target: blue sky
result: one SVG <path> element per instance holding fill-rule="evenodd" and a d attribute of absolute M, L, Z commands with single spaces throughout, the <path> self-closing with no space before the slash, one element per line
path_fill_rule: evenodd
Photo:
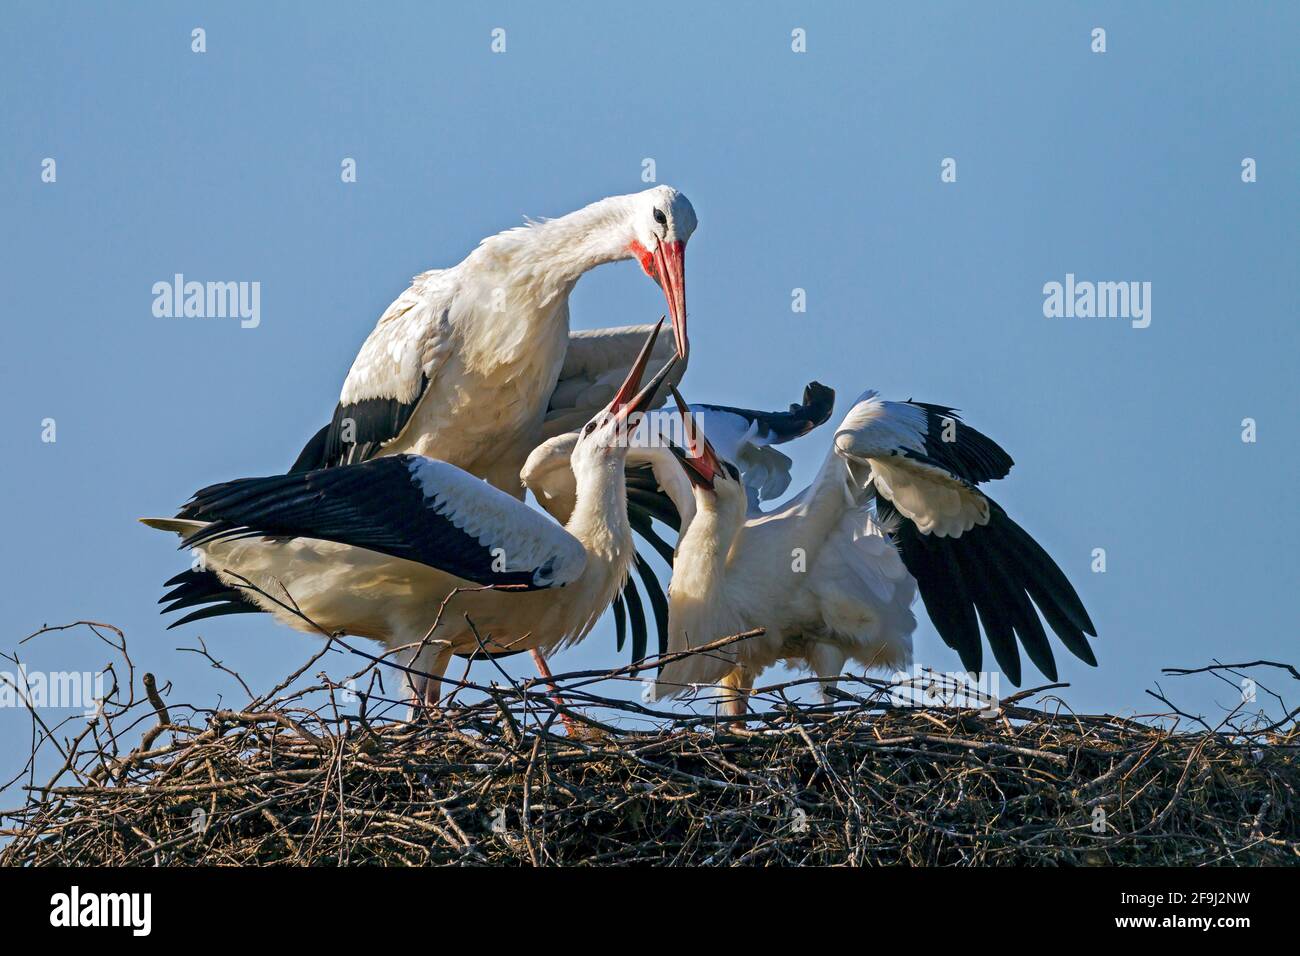
<path fill-rule="evenodd" d="M 258 4 L 9 5 L 0 39 L 0 195 L 4 305 L 2 364 L 9 457 L 4 472 L 6 650 L 40 625 L 93 617 L 125 628 L 138 664 L 175 683 L 179 699 L 208 703 L 234 685 L 179 647 L 201 635 L 226 663 L 263 688 L 316 648 L 313 639 L 246 616 L 166 633 L 154 607 L 164 580 L 183 566 L 170 540 L 135 523 L 139 515 L 168 513 L 200 485 L 283 469 L 331 411 L 348 364 L 381 311 L 417 271 L 455 263 L 482 237 L 532 216 L 559 215 L 601 196 L 640 189 L 643 158 L 692 199 L 702 222 L 687 255 L 692 400 L 781 408 L 813 377 L 839 390 L 838 415 L 862 389 L 954 405 L 1013 454 L 1018 466 L 992 493 L 1067 569 L 1100 628 L 1095 671 L 1059 652 L 1067 698 L 1080 710 L 1145 711 L 1160 667 L 1230 659 L 1296 659 L 1296 352 L 1298 8 L 1281 4 L 760 5 L 739 14 L 668 2 L 653 8 L 591 3 L 582 13 L 530 4 L 412 5 Z M 261 282 L 261 324 L 153 317 L 151 286 L 180 272 L 193 279 Z M 1152 283 L 1152 324 L 1043 317 L 1043 285 L 1070 273 L 1082 279 Z M 648 321 L 663 311 L 660 293 L 628 262 L 587 275 L 572 298 L 578 328 Z M 88 669 L 107 659 L 93 638 L 65 633 L 22 648 L 30 669 Z M 556 669 L 617 664 L 608 620 Z M 13 767 L 25 748 L 27 716 L 0 709 L 0 768 Z M 915 638 L 920 662 L 953 670 L 958 662 L 924 622 Z M 1165 682 L 1193 708 L 1235 703 L 1230 689 Z M 829 446 L 826 431 L 794 448 L 800 488 Z M 339 181 L 344 157 L 357 160 L 357 183 Z M 1258 182 L 1241 182 L 1242 158 L 1256 159 Z M 1108 31 L 1105 54 L 1090 51 L 1093 27 Z M 943 158 L 957 160 L 957 182 L 939 181 Z M 492 28 L 506 29 L 506 53 L 490 52 Z M 1093 548 L 1106 549 L 1107 573 L 1090 572 Z M 191 52 L 192 28 L 206 29 L 207 53 Z M 807 30 L 807 53 L 791 52 L 793 28 Z M 807 313 L 790 311 L 793 288 L 806 289 Z M 57 160 L 57 182 L 41 182 L 43 158 Z M 1244 417 L 1257 420 L 1258 441 L 1242 443 Z M 57 442 L 41 442 L 43 419 L 56 419 Z"/>

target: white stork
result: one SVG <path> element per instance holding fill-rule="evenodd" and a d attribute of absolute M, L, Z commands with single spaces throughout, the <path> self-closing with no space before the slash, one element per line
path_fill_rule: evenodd
<path fill-rule="evenodd" d="M 684 268 L 685 246 L 697 225 L 696 215 L 687 198 L 669 186 L 658 186 L 639 193 L 606 198 L 560 218 L 530 223 L 487 238 L 456 267 L 422 273 L 386 310 L 360 350 L 345 381 L 332 421 L 312 438 L 291 470 L 300 472 L 399 452 L 433 457 L 484 478 L 511 494 L 520 495 L 518 474 L 527 456 L 544 437 L 543 424 L 570 346 L 568 296 L 583 273 L 605 263 L 634 257 L 665 292 L 679 358 L 688 354 Z M 626 368 L 644 335 L 606 350 L 607 366 Z"/>
<path fill-rule="evenodd" d="M 1044 550 L 975 485 L 1005 476 L 1014 462 L 995 442 L 963 423 L 952 408 L 913 402 L 886 402 L 870 390 L 860 397 L 836 431 L 833 447 L 812 484 L 788 504 L 767 514 L 748 514 L 745 489 L 701 435 L 683 460 L 693 485 L 695 515 L 679 539 L 670 592 L 669 650 L 681 651 L 760 626 L 765 633 L 706 655 L 693 655 L 664 665 L 656 683 L 656 697 L 674 697 L 692 685 L 721 683 L 724 713 L 742 715 L 756 676 L 778 660 L 806 666 L 828 686 L 833 686 L 847 659 L 871 667 L 898 668 L 910 664 L 915 618 L 910 608 L 918 589 L 940 636 L 958 652 L 967 671 L 979 671 L 982 661 L 980 622 L 1002 670 L 1018 686 L 1021 669 L 1016 637 L 1042 673 L 1056 680 L 1055 661 L 1035 605 L 1067 648 L 1090 665 L 1097 663 L 1085 637 L 1096 632 L 1072 585 Z"/>
<path fill-rule="evenodd" d="M 834 391 L 814 381 L 805 388 L 802 402 L 791 404 L 787 411 L 770 412 L 708 404 L 689 405 L 689 417 L 708 420 L 710 436 L 729 461 L 736 461 L 752 508 L 757 509 L 760 502 L 780 496 L 789 487 L 792 461 L 773 446 L 790 441 L 823 424 L 832 414 Z M 653 528 L 656 519 L 677 532 L 689 522 L 694 508 L 690 484 L 670 446 L 681 437 L 684 425 L 680 409 L 651 413 L 638 424 L 628 457 L 627 482 L 629 519 L 635 531 L 672 566 L 674 549 Z M 551 436 L 530 454 L 519 477 L 549 515 L 562 523 L 567 521 L 577 498 L 577 485 L 569 459 L 580 435 L 574 430 Z M 630 616 L 633 641 L 631 652 L 634 661 L 645 657 L 647 633 L 644 608 L 632 582 L 613 605 L 618 645 L 622 649 Z M 667 602 L 650 566 L 637 554 L 636 567 L 654 608 L 660 639 L 659 654 L 667 651 Z M 549 433 L 574 421 L 573 410 L 548 415 L 546 428 Z M 675 375 L 667 383 L 675 386 Z"/>
<path fill-rule="evenodd" d="M 582 429 L 571 456 L 578 487 L 577 504 L 564 526 L 450 463 L 412 454 L 387 455 L 332 468 L 227 482 L 200 490 L 174 519 L 143 519 L 146 525 L 181 535 L 183 547 L 196 549 L 221 582 L 282 622 L 301 630 L 314 630 L 292 607 L 323 629 L 376 639 L 393 648 L 412 646 L 406 689 L 412 701 L 436 702 L 440 678 L 452 653 L 478 650 L 480 637 L 489 650 L 551 649 L 581 639 L 619 593 L 634 555 L 624 484 L 628 417 L 647 408 L 675 362 L 673 358 L 642 391 L 636 391 L 653 348 L 653 333 L 616 395 Z M 523 593 L 486 589 L 452 592 L 475 585 L 509 586 Z M 247 589 L 249 581 L 265 594 Z"/>

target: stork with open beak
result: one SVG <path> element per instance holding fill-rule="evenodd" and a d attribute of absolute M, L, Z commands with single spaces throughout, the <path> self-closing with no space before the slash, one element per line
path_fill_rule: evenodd
<path fill-rule="evenodd" d="M 760 626 L 765 633 L 710 653 L 691 655 L 664 665 L 656 683 L 656 697 L 674 697 L 693 685 L 721 684 L 725 714 L 743 716 L 755 678 L 767 667 L 781 660 L 810 668 L 826 688 L 833 687 L 848 659 L 870 668 L 899 668 L 910 664 L 915 618 L 910 607 L 918 590 L 941 638 L 958 652 L 967 671 L 980 671 L 983 651 L 980 623 L 1003 672 L 1018 686 L 1021 676 L 1017 639 L 1040 670 L 1055 682 L 1056 664 L 1038 613 L 1072 653 L 1091 665 L 1097 664 L 1086 637 L 1097 633 L 1073 587 L 1045 551 L 976 485 L 1007 475 L 1013 460 L 989 438 L 965 424 L 951 408 L 914 402 L 885 402 L 870 390 L 860 397 L 836 431 L 835 441 L 813 483 L 789 503 L 766 514 L 748 514 L 745 492 L 732 465 L 720 459 L 703 434 L 692 434 L 681 457 L 692 486 L 694 516 L 679 539 L 669 598 L 669 650 L 675 653 Z"/>
<path fill-rule="evenodd" d="M 246 598 L 292 628 L 314 630 L 291 606 L 324 630 L 377 639 L 392 648 L 410 647 L 407 697 L 429 705 L 438 699 L 440 679 L 452 653 L 485 650 L 552 649 L 582 639 L 622 588 L 634 551 L 623 480 L 631 418 L 647 409 L 677 360 L 672 358 L 644 388 L 639 388 L 659 329 L 657 325 L 613 399 L 586 423 L 572 452 L 578 491 L 576 505 L 564 526 L 450 463 L 410 454 L 391 455 L 327 469 L 227 482 L 200 490 L 174 519 L 143 519 L 151 527 L 178 533 L 225 586 L 242 590 Z M 512 590 L 476 589 L 475 585 L 509 586 Z M 190 597 L 183 593 L 171 598 L 183 605 Z M 249 581 L 266 594 L 246 589 Z"/>

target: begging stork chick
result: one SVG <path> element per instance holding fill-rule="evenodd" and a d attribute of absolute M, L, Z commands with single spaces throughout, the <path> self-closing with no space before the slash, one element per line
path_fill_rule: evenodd
<path fill-rule="evenodd" d="M 575 507 L 564 526 L 450 463 L 405 453 L 326 469 L 226 482 L 200 490 L 174 519 L 143 519 L 146 525 L 182 535 L 182 546 L 199 552 L 208 571 L 282 622 L 298 629 L 357 635 L 415 651 L 404 672 L 407 695 L 415 703 L 434 704 L 451 654 L 487 650 L 553 649 L 582 639 L 622 587 L 635 551 L 627 516 L 624 477 L 629 416 L 645 411 L 676 360 L 672 360 L 638 393 L 658 325 L 616 395 L 582 429 L 571 458 L 578 489 Z M 508 591 L 473 585 L 508 586 Z"/>
<path fill-rule="evenodd" d="M 766 632 L 707 654 L 691 655 L 664 665 L 656 682 L 656 697 L 674 697 L 696 684 L 722 684 L 724 713 L 743 716 L 755 678 L 774 662 L 785 661 L 810 668 L 826 687 L 833 687 L 848 659 L 870 668 L 896 669 L 910 665 L 915 618 L 910 607 L 918 590 L 941 638 L 958 652 L 967 671 L 981 670 L 980 623 L 1002 669 L 1016 686 L 1021 677 L 1017 637 L 1036 666 L 1054 682 L 1057 668 L 1038 612 L 1070 651 L 1092 666 L 1097 663 L 1085 636 L 1096 632 L 1073 587 L 1045 551 L 976 485 L 1006 475 L 1013 460 L 986 436 L 964 424 L 952 409 L 915 402 L 885 402 L 870 390 L 860 397 L 836 431 L 834 443 L 813 483 L 792 501 L 768 514 L 747 515 L 745 492 L 732 465 L 720 459 L 701 433 L 682 458 L 692 485 L 695 515 L 679 539 L 669 598 L 669 650 L 676 653 L 760 626 Z"/>
<path fill-rule="evenodd" d="M 698 403 L 688 407 L 688 417 L 708 421 L 710 438 L 728 461 L 737 462 L 751 512 L 756 514 L 761 502 L 782 495 L 789 486 L 792 461 L 774 447 L 808 433 L 828 420 L 833 408 L 834 391 L 815 381 L 805 386 L 802 403 L 792 403 L 786 411 L 764 411 Z M 675 549 L 660 536 L 653 523 L 656 519 L 676 533 L 688 525 L 695 511 L 690 482 L 670 448 L 682 433 L 685 421 L 680 410 L 665 409 L 646 416 L 638 425 L 629 451 L 627 474 L 628 516 L 635 533 L 651 545 L 671 568 Z M 569 460 L 580 434 L 574 430 L 553 436 L 533 450 L 519 476 L 538 502 L 556 521 L 567 522 L 576 501 L 576 480 Z M 646 657 L 648 635 L 645 610 L 631 581 L 613 605 L 618 649 L 623 649 L 630 617 L 633 662 Z M 667 653 L 667 602 L 648 562 L 638 553 L 634 563 L 652 604 L 659 637 L 658 654 Z"/>

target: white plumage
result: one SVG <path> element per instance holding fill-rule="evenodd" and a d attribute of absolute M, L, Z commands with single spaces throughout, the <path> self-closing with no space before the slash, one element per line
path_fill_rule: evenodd
<path fill-rule="evenodd" d="M 679 540 L 670 595 L 669 651 L 688 650 L 743 631 L 762 627 L 765 633 L 706 654 L 694 654 L 664 665 L 656 685 L 659 696 L 680 695 L 689 685 L 722 683 L 726 711 L 740 715 L 756 675 L 779 660 L 809 667 L 826 686 L 833 685 L 847 660 L 872 668 L 900 668 L 910 663 L 915 619 L 910 606 L 919 590 L 942 638 L 958 651 L 968 670 L 981 669 L 981 623 L 1002 668 L 1014 684 L 1021 678 L 1017 639 L 1048 678 L 1056 680 L 1055 663 L 1037 612 L 1041 611 L 1065 645 L 1085 662 L 1096 664 L 1085 637 L 1096 632 L 1069 581 L 1042 548 L 975 485 L 1005 476 L 1013 464 L 1006 452 L 945 407 L 916 402 L 886 402 L 869 390 L 856 401 L 835 432 L 834 442 L 814 482 L 791 502 L 767 514 L 746 514 L 745 492 L 731 471 L 721 470 L 707 444 L 687 456 L 696 513 Z"/>
<path fill-rule="evenodd" d="M 956 537 L 977 525 L 987 524 L 989 519 L 988 503 L 984 496 L 972 487 L 956 479 L 950 471 L 926 460 L 929 419 L 925 409 L 911 403 L 883 401 L 874 390 L 867 390 L 857 401 L 835 434 L 835 449 L 845 459 L 864 463 L 869 467 L 876 486 L 903 516 L 915 522 L 921 533 Z M 957 422 L 952 418 L 954 434 Z"/>
<path fill-rule="evenodd" d="M 694 488 L 695 516 L 679 540 L 670 593 L 669 651 L 678 652 L 761 626 L 766 632 L 705 655 L 691 655 L 663 666 L 655 689 L 660 698 L 678 695 L 693 685 L 723 683 L 727 712 L 743 713 L 748 692 L 758 674 L 779 660 L 807 667 L 831 684 L 849 659 L 866 667 L 897 668 L 910 662 L 915 587 L 894 546 L 871 514 L 869 496 L 855 486 L 843 460 L 832 449 L 813 483 L 791 502 L 767 514 L 749 515 L 743 486 L 723 470 L 715 477 L 713 489 Z"/>
<path fill-rule="evenodd" d="M 360 350 L 344 382 L 333 420 L 304 450 L 294 470 L 310 470 L 387 454 L 411 453 L 447 461 L 518 496 L 518 474 L 529 452 L 544 438 L 543 424 L 570 347 L 568 296 L 581 275 L 604 263 L 635 257 L 664 288 L 680 354 L 685 357 L 684 245 L 696 227 L 695 213 L 687 199 L 671 187 L 658 186 L 640 193 L 607 198 L 560 218 L 531 223 L 486 238 L 457 266 L 423 273 L 386 310 Z M 626 335 L 612 337 L 614 346 L 584 362 L 576 356 L 563 390 L 576 388 L 583 375 L 617 387 L 616 366 L 625 368 L 641 343 Z M 592 337 L 580 334 L 572 340 L 581 351 Z M 602 403 L 595 403 L 573 425 L 582 424 Z"/>

